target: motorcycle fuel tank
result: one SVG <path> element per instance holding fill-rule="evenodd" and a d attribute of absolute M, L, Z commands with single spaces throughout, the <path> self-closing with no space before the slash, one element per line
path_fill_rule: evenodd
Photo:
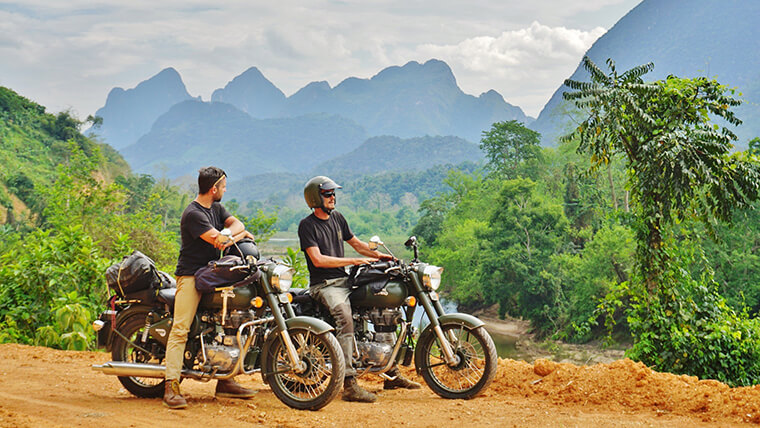
<path fill-rule="evenodd" d="M 251 301 L 257 294 L 253 287 L 245 286 L 233 288 L 231 290 L 234 295 L 228 297 L 227 304 L 227 309 L 246 309 L 251 307 Z M 213 293 L 207 293 L 203 294 L 199 307 L 214 309 L 221 309 L 223 306 L 223 295 L 224 291 L 216 291 Z"/>
<path fill-rule="evenodd" d="M 376 294 L 372 292 L 369 284 L 358 288 L 351 293 L 350 298 L 353 307 L 362 307 L 395 308 L 403 305 L 408 295 L 407 286 L 400 281 L 390 280 L 381 292 Z"/>

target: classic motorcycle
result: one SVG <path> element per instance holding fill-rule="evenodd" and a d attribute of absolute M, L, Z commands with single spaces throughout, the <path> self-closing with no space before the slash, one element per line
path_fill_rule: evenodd
<path fill-rule="evenodd" d="M 322 408 L 335 398 L 341 389 L 345 370 L 344 357 L 330 325 L 319 319 L 295 315 L 290 304 L 292 297 L 288 292 L 292 281 L 293 269 L 272 260 L 259 261 L 249 253 L 244 259 L 232 257 L 233 262 L 215 262 L 214 269 L 242 270 L 246 275 L 241 281 L 216 288 L 214 292 L 203 294 L 188 336 L 181 376 L 201 381 L 228 379 L 240 374 L 251 375 L 258 371 L 280 401 L 293 408 L 315 410 Z M 94 370 L 117 376 L 122 385 L 133 394 L 140 397 L 162 397 L 164 390 L 165 352 L 171 326 L 176 284 L 165 288 L 112 297 L 109 308 L 92 324 L 98 335 L 98 346 L 111 351 L 113 361 L 93 366 Z"/>
<path fill-rule="evenodd" d="M 407 264 L 397 259 L 353 267 L 348 280 L 353 289 L 350 298 L 354 320 L 355 344 L 353 363 L 359 377 L 371 372 L 390 379 L 386 373 L 397 364 L 410 366 L 413 355 L 416 370 L 435 393 L 444 398 L 459 399 L 470 399 L 488 387 L 495 375 L 497 367 L 497 355 L 495 346 L 482 321 L 471 315 L 460 313 L 446 314 L 436 291 L 440 285 L 442 268 L 420 262 L 418 252 L 418 240 L 412 236 L 404 245 L 413 249 L 414 258 Z M 297 314 L 317 317 L 334 324 L 328 310 L 311 297 L 308 289 L 302 290 L 293 289 L 294 298 L 293 307 Z M 412 323 L 414 312 L 421 305 L 429 322 L 415 341 L 416 331 Z M 368 244 L 374 251 L 381 244 L 388 253 L 392 254 L 379 237 L 373 236 Z"/>

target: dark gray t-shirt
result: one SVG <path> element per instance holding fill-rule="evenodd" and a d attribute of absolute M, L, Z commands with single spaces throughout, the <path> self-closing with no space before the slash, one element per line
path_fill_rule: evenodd
<path fill-rule="evenodd" d="M 197 270 L 206 265 L 210 261 L 220 258 L 220 251 L 199 236 L 213 228 L 221 231 L 224 227 L 225 221 L 231 216 L 220 203 L 214 202 L 210 208 L 206 208 L 197 202 L 193 200 L 183 212 L 180 225 L 182 242 L 175 274 L 176 276 L 194 275 Z"/>
<path fill-rule="evenodd" d="M 329 279 L 348 276 L 344 268 L 318 268 L 313 265 L 305 250 L 310 247 L 318 247 L 321 254 L 336 257 L 344 257 L 344 251 L 343 242 L 349 240 L 354 236 L 344 217 L 338 211 L 332 211 L 327 221 L 320 219 L 313 214 L 303 219 L 299 224 L 298 233 L 301 249 L 305 254 L 310 277 L 310 286 Z"/>

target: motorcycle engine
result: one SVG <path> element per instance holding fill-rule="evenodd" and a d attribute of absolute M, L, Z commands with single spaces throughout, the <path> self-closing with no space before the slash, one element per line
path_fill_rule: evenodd
<path fill-rule="evenodd" d="M 396 326 L 401 323 L 403 319 L 401 310 L 397 308 L 392 309 L 382 308 L 376 308 L 369 310 L 365 313 L 365 317 L 372 323 L 376 332 L 396 332 Z"/>
<path fill-rule="evenodd" d="M 236 310 L 230 312 L 225 318 L 225 326 L 221 327 L 222 316 L 221 312 L 213 314 L 203 314 L 202 320 L 209 323 L 216 324 L 216 332 L 214 338 L 205 344 L 206 362 L 204 366 L 215 370 L 222 373 L 231 371 L 237 363 L 241 353 L 237 340 L 237 329 L 244 323 L 253 319 L 253 315 L 250 311 Z M 204 359 L 202 354 L 203 350 L 200 350 L 197 360 L 202 362 Z M 244 334 L 241 338 L 242 342 L 246 341 L 247 337 Z"/>
<path fill-rule="evenodd" d="M 218 369 L 219 372 L 228 372 L 234 368 L 240 355 L 240 351 L 237 347 L 214 344 L 206 346 L 206 352 L 208 359 L 207 364 Z"/>
<path fill-rule="evenodd" d="M 356 342 L 360 357 L 360 360 L 364 366 L 385 366 L 392 355 L 393 349 L 397 339 L 395 331 L 397 326 L 403 319 L 400 309 L 375 308 L 368 311 L 362 315 L 373 324 L 375 332 L 364 337 L 372 340 L 364 340 Z"/>
<path fill-rule="evenodd" d="M 250 311 L 238 310 L 234 310 L 229 312 L 225 318 L 225 328 L 237 330 L 243 323 L 250 321 L 254 319 L 254 314 Z M 221 311 L 214 313 L 206 313 L 201 316 L 201 320 L 207 323 L 221 325 L 223 317 Z"/>

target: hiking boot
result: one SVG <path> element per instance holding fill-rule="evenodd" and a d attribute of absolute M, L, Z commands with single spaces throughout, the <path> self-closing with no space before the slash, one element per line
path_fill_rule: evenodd
<path fill-rule="evenodd" d="M 257 391 L 245 388 L 238 384 L 232 379 L 227 379 L 225 380 L 219 380 L 217 383 L 215 393 L 215 397 L 248 399 L 254 396 Z"/>
<path fill-rule="evenodd" d="M 391 380 L 389 379 L 385 379 L 383 389 L 390 390 L 398 388 L 407 389 L 421 389 L 421 384 L 410 380 L 402 376 L 398 368 L 394 368 L 387 373 L 388 376 L 393 377 L 395 376 L 395 379 Z"/>
<path fill-rule="evenodd" d="M 166 379 L 165 384 L 165 392 L 163 398 L 163 404 L 170 409 L 183 409 L 187 407 L 187 403 L 186 399 L 182 396 L 180 392 L 179 381 L 176 379 Z"/>
<path fill-rule="evenodd" d="M 342 396 L 342 400 L 346 401 L 370 403 L 374 402 L 378 399 L 376 395 L 367 391 L 360 386 L 359 385 L 354 377 L 350 377 L 344 379 L 344 387 Z"/>

